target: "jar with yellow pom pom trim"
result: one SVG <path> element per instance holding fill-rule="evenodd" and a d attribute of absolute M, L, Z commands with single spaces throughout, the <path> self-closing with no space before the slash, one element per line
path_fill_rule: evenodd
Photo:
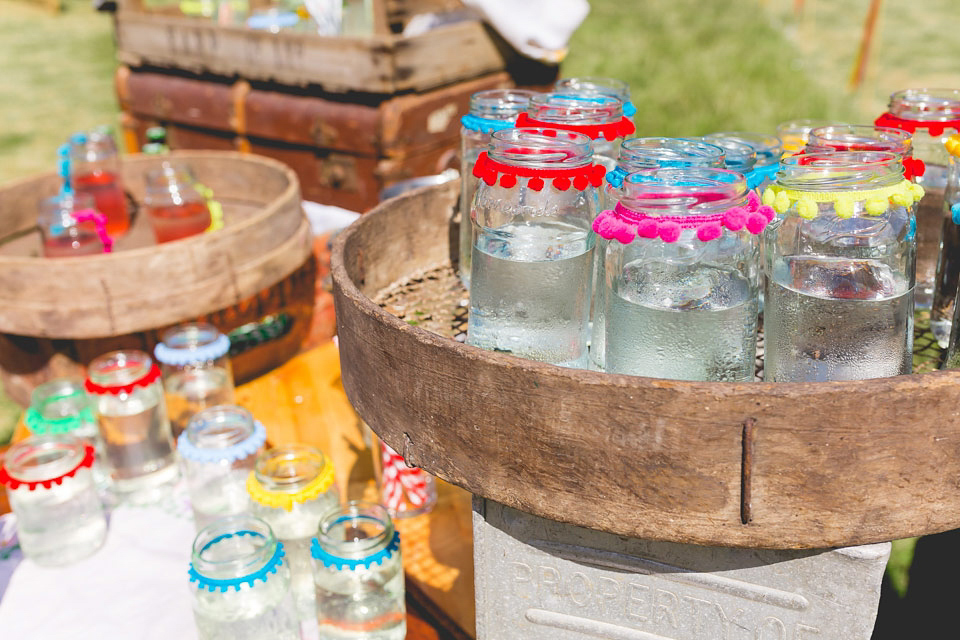
<path fill-rule="evenodd" d="M 766 251 L 765 364 L 764 379 L 770 381 L 812 381 L 870 379 L 911 372 L 915 274 L 916 233 L 915 204 L 923 195 L 922 188 L 904 179 L 902 162 L 896 154 L 877 152 L 814 152 L 783 159 L 776 181 L 763 192 L 763 203 L 772 206 L 782 220 L 765 234 Z"/>
<path fill-rule="evenodd" d="M 311 619 L 315 614 L 315 601 L 310 550 L 310 542 L 323 515 L 340 504 L 332 463 L 322 452 L 315 448 L 303 445 L 289 445 L 270 449 L 261 454 L 247 481 L 252 514 L 266 521 L 284 544 L 291 569 L 292 588 L 302 620 Z"/>

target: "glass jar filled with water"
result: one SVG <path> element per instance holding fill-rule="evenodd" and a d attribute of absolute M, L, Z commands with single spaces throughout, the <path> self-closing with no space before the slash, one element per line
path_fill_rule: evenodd
<path fill-rule="evenodd" d="M 755 161 L 748 167 L 731 166 L 728 162 L 727 168 L 743 173 L 746 178 L 748 189 L 763 189 L 772 182 L 778 169 L 779 162 L 783 154 L 782 142 L 777 136 L 762 133 L 750 132 L 719 132 L 706 135 L 702 138 L 708 142 L 720 145 L 723 140 L 747 145 L 755 152 Z M 731 163 L 736 164 L 732 157 L 731 153 Z"/>
<path fill-rule="evenodd" d="M 241 514 L 249 510 L 249 498 L 246 482 L 255 465 L 258 455 L 266 440 L 266 431 L 263 425 L 255 421 L 251 413 L 242 407 L 223 405 L 205 409 L 194 415 L 185 431 L 179 436 L 177 444 L 189 490 L 191 503 L 197 528 L 202 528 L 218 517 Z"/>
<path fill-rule="evenodd" d="M 794 154 L 804 150 L 807 144 L 810 133 L 813 129 L 839 123 L 824 120 L 812 119 L 798 119 L 782 122 L 777 127 L 777 136 L 781 141 L 781 145 L 785 153 Z"/>
<path fill-rule="evenodd" d="M 590 225 L 596 213 L 597 191 L 606 169 L 592 162 L 591 141 L 585 134 L 549 129 L 511 129 L 494 133 L 488 151 L 481 154 L 474 168 L 474 175 L 481 179 L 471 211 L 474 245 L 467 343 L 483 348 L 568 367 L 586 367 L 593 253 L 595 237 Z"/>
<path fill-rule="evenodd" d="M 911 372 L 915 273 L 915 206 L 924 189 L 904 179 L 900 158 L 893 153 L 869 152 L 809 153 L 784 159 L 777 181 L 763 193 L 763 202 L 772 205 L 783 221 L 766 234 L 765 380 L 778 382 L 871 379 Z"/>
<path fill-rule="evenodd" d="M 314 595 L 310 556 L 310 542 L 317 529 L 322 516 L 340 503 L 332 464 L 322 452 L 315 448 L 303 445 L 289 445 L 266 450 L 260 455 L 246 483 L 251 502 L 251 512 L 268 523 L 276 535 L 285 545 L 291 567 L 294 594 L 301 617 L 313 617 Z"/>
<path fill-rule="evenodd" d="M 534 95 L 531 99 L 526 113 L 519 114 L 516 123 L 517 127 L 550 128 L 580 133 L 590 138 L 595 162 L 602 164 L 607 169 L 614 169 L 622 139 L 634 133 L 635 126 L 623 113 L 624 103 L 618 98 L 611 95 L 587 91 L 568 91 Z"/>
<path fill-rule="evenodd" d="M 718 146 L 695 139 L 649 137 L 624 140 L 621 145 L 617 166 L 607 173 L 602 191 L 601 206 L 605 209 L 613 209 L 622 197 L 623 182 L 627 175 L 638 171 L 663 167 L 706 167 L 723 168 L 725 160 L 725 151 Z M 604 292 L 600 285 L 604 280 L 603 275 L 604 271 L 603 258 L 608 240 L 598 236 L 595 252 L 594 295 L 592 318 L 592 331 L 590 347 L 590 367 L 596 370 L 604 370 L 605 319 Z"/>
<path fill-rule="evenodd" d="M 192 323 L 177 326 L 164 333 L 163 340 L 154 348 L 154 356 L 161 363 L 167 406 L 175 438 L 180 435 L 196 412 L 210 406 L 232 404 L 234 400 L 234 385 L 229 356 L 230 340 L 212 325 L 205 323 Z"/>
<path fill-rule="evenodd" d="M 149 501 L 160 496 L 155 491 L 171 486 L 179 478 L 170 423 L 167 416 L 160 370 L 146 353 L 136 350 L 124 350 L 107 353 L 90 362 L 85 388 L 94 398 L 99 430 L 104 447 L 105 460 L 116 492 Z"/>
<path fill-rule="evenodd" d="M 11 509 L 16 516 L 19 543 L 24 555 L 41 566 L 62 566 L 88 557 L 101 547 L 106 537 L 107 525 L 103 507 L 97 494 L 91 469 L 94 462 L 93 445 L 71 435 L 32 436 L 10 447 L 0 465 L 0 485 L 5 486 Z"/>
<path fill-rule="evenodd" d="M 520 89 L 498 89 L 478 92 L 471 96 L 469 111 L 461 120 L 461 195 L 459 208 L 461 213 L 459 264 L 459 275 L 465 287 L 469 290 L 472 248 L 471 227 L 469 223 L 469 212 L 478 181 L 471 176 L 471 171 L 480 153 L 486 149 L 492 133 L 505 128 L 513 128 L 517 116 L 525 111 L 534 92 Z"/>
<path fill-rule="evenodd" d="M 899 91 L 891 95 L 888 110 L 875 121 L 878 126 L 898 128 L 912 134 L 913 156 L 922 163 L 922 171 L 915 171 L 914 180 L 924 188 L 925 194 L 917 208 L 918 236 L 917 306 L 924 302 L 931 307 L 931 328 L 941 347 L 946 347 L 949 339 L 957 289 L 957 273 L 960 269 L 956 253 L 960 238 L 949 216 L 944 217 L 944 202 L 949 170 L 949 155 L 945 150 L 945 144 L 950 135 L 960 133 L 960 89 L 941 89 L 919 88 Z M 934 276 L 932 258 L 942 245 L 943 249 Z M 921 299 L 920 288 L 933 286 L 932 303 L 928 292 L 924 291 L 925 300 Z"/>
<path fill-rule="evenodd" d="M 562 78 L 555 83 L 554 90 L 558 92 L 591 93 L 596 93 L 614 96 L 623 103 L 623 116 L 632 120 L 637 110 L 631 99 L 630 86 L 625 82 L 614 78 L 591 76 L 583 76 L 581 77 Z"/>
<path fill-rule="evenodd" d="M 608 241 L 604 261 L 603 302 L 605 313 L 605 360 L 607 372 L 683 380 L 726 381 L 751 381 L 754 377 L 759 289 L 759 236 L 773 218 L 772 208 L 762 206 L 758 195 L 748 190 L 743 175 L 729 170 L 712 168 L 665 168 L 632 173 L 624 180 L 622 199 L 613 210 L 604 211 L 595 221 L 594 230 Z"/>
<path fill-rule="evenodd" d="M 290 570 L 283 545 L 266 522 L 249 514 L 218 519 L 200 531 L 194 541 L 189 572 L 195 620 L 200 640 L 257 640 L 264 638 L 279 640 L 300 640 L 300 626 L 290 589 Z"/>
<path fill-rule="evenodd" d="M 385 509 L 380 504 L 351 502 L 342 507 L 328 512 L 321 521 L 312 544 L 313 569 L 316 588 L 317 616 L 321 637 L 387 640 L 402 640 L 406 635 L 404 577 L 398 533 Z"/>
<path fill-rule="evenodd" d="M 956 298 L 958 282 L 960 282 L 960 134 L 954 134 L 947 141 L 945 146 L 949 153 L 949 165 L 947 181 L 944 193 L 945 222 L 941 253 L 939 258 L 937 287 L 938 294 L 945 285 L 953 285 L 954 297 L 950 305 L 946 307 L 953 313 L 948 352 L 944 368 L 960 368 L 960 346 L 960 329 L 958 325 Z"/>

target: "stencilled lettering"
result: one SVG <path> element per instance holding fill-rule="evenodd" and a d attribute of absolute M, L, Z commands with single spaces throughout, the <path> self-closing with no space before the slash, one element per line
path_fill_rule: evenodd
<path fill-rule="evenodd" d="M 711 617 L 714 611 L 713 603 L 687 595 L 682 595 L 680 599 L 691 604 L 692 614 L 694 638 L 698 639 L 703 637 L 705 627 L 704 622 L 705 613 Z M 716 637 L 715 629 L 711 637 Z"/>
<path fill-rule="evenodd" d="M 602 615 L 607 615 L 608 605 L 613 609 L 612 605 L 618 600 L 621 592 L 621 588 L 620 584 L 617 580 L 607 577 L 602 576 L 597 578 L 596 583 L 596 593 L 598 597 L 598 603 L 600 611 Z"/>
<path fill-rule="evenodd" d="M 650 618 L 653 608 L 652 592 L 648 586 L 630 582 L 627 587 L 626 610 L 626 616 L 628 620 L 639 622 L 647 622 Z"/>
<path fill-rule="evenodd" d="M 678 598 L 674 593 L 661 589 L 657 589 L 655 599 L 654 623 L 659 625 L 666 619 L 674 629 L 678 628 L 676 616 L 676 612 L 678 605 Z"/>
<path fill-rule="evenodd" d="M 820 634 L 819 628 L 809 626 L 802 623 L 797 623 L 794 636 L 794 640 L 804 640 Z"/>
<path fill-rule="evenodd" d="M 588 577 L 584 573 L 576 572 L 571 577 L 569 582 L 570 586 L 569 594 L 572 601 L 580 607 L 588 605 L 591 599 L 592 591 L 592 586 Z"/>
<path fill-rule="evenodd" d="M 755 640 L 787 640 L 787 629 L 783 622 L 777 618 L 771 616 L 766 618 L 756 627 L 755 636 Z"/>
<path fill-rule="evenodd" d="M 554 595 L 558 595 L 561 582 L 561 578 L 560 574 L 555 568 L 543 566 L 538 567 L 539 572 L 540 588 L 545 589 Z"/>

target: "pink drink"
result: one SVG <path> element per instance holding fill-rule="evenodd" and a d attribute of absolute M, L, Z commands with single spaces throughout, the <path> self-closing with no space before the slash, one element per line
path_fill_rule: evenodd
<path fill-rule="evenodd" d="M 101 170 L 76 176 L 72 179 L 77 194 L 86 194 L 93 197 L 96 210 L 104 214 L 107 218 L 107 231 L 110 236 L 115 237 L 123 234 L 129 229 L 130 221 L 124 192 L 115 173 Z"/>
<path fill-rule="evenodd" d="M 155 234 L 158 243 L 163 243 L 203 233 L 211 224 L 211 216 L 206 204 L 202 202 L 186 202 L 182 204 L 155 206 L 149 208 L 149 215 Z"/>
<path fill-rule="evenodd" d="M 50 258 L 56 258 L 95 255 L 103 252 L 103 245 L 97 233 L 88 229 L 72 228 L 67 234 L 44 238 L 43 245 L 44 256 Z"/>

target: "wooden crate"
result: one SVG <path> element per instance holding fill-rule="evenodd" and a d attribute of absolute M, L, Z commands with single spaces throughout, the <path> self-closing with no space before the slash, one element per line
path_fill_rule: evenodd
<path fill-rule="evenodd" d="M 169 145 L 175 149 L 213 149 L 246 151 L 272 157 L 294 168 L 306 199 L 362 212 L 376 204 L 382 188 L 400 180 L 437 173 L 450 166 L 458 167 L 460 117 L 467 112 L 471 95 L 476 91 L 513 86 L 511 76 L 502 71 L 426 92 L 387 96 L 370 95 L 352 96 L 352 101 L 280 85 L 253 85 L 248 81 L 180 73 L 176 74 L 121 67 L 116 74 L 117 90 L 124 117 L 125 141 L 130 152 L 143 145 L 146 128 L 159 123 L 167 128 Z"/>

